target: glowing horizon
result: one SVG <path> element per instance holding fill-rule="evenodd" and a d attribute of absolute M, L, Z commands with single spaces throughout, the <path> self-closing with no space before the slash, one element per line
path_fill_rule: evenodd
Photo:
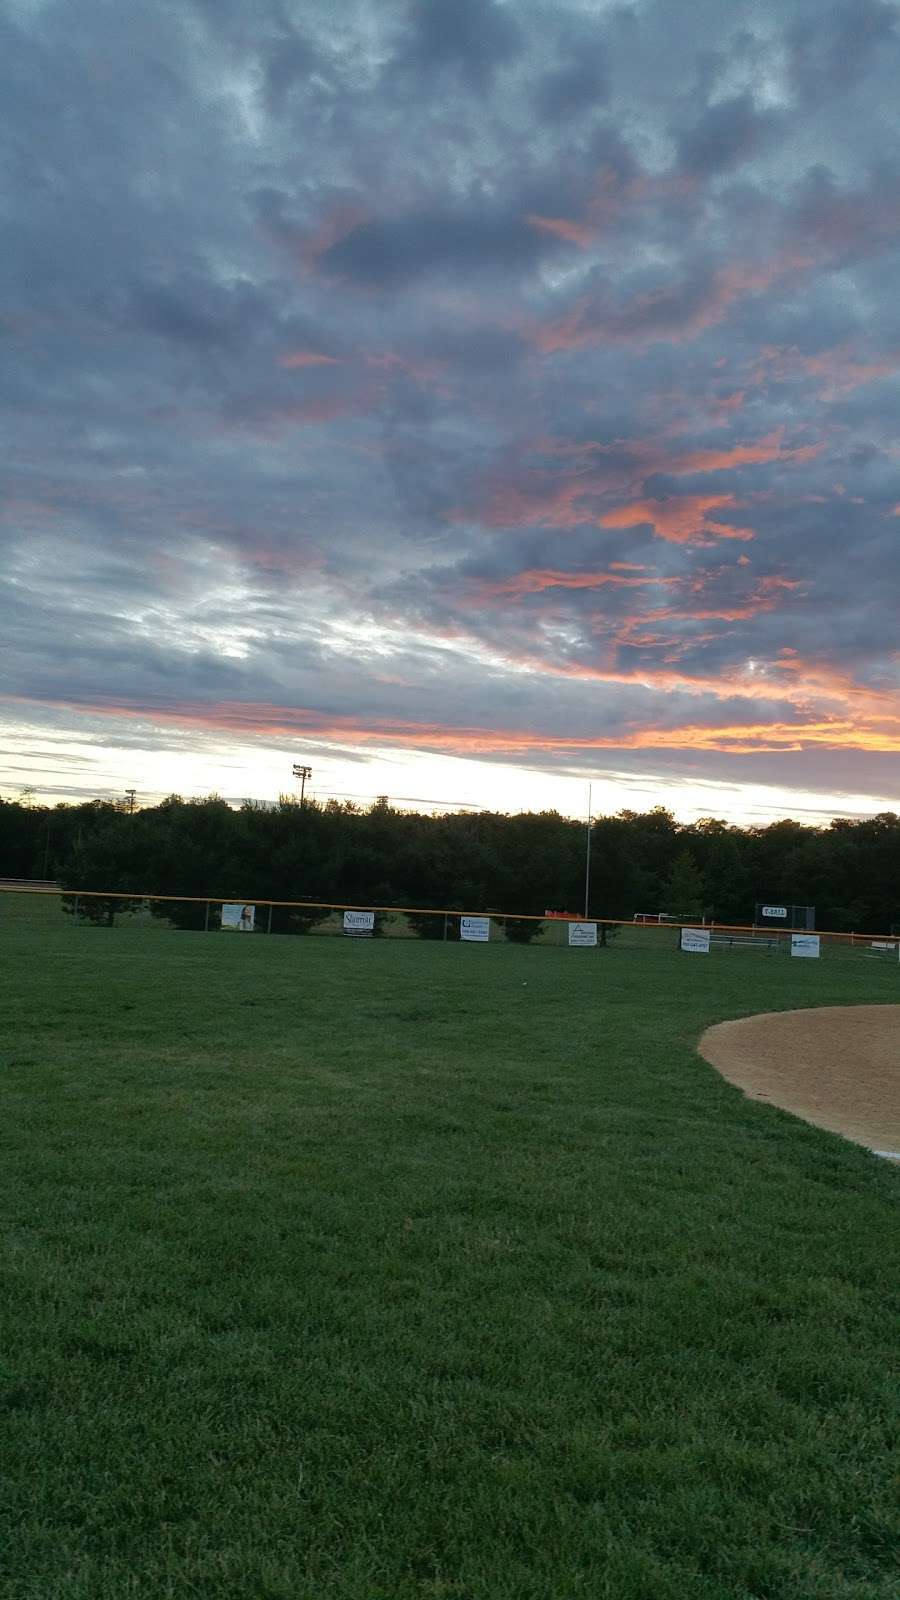
<path fill-rule="evenodd" d="M 2 64 L 21 148 L 44 151 L 47 185 L 14 165 L 3 305 L 9 493 L 0 510 L 4 569 L 1 792 L 59 795 L 137 784 L 149 794 L 226 789 L 271 799 L 281 749 L 308 748 L 335 792 L 384 793 L 448 795 L 465 769 L 465 793 L 503 810 L 518 791 L 565 797 L 597 769 L 612 811 L 636 794 L 729 816 L 900 809 L 900 454 L 894 410 L 900 398 L 900 324 L 890 290 L 900 248 L 900 164 L 884 134 L 900 66 L 897 7 L 866 0 L 865 26 L 849 25 L 845 0 L 764 0 L 747 26 L 724 6 L 690 19 L 653 0 L 592 12 L 571 0 L 518 10 L 495 0 L 410 6 L 395 0 L 334 30 L 332 8 L 286 0 L 279 25 L 200 2 L 113 19 L 99 0 L 85 0 L 75 40 L 56 7 L 17 7 Z M 65 129 L 49 86 L 72 83 Z"/>

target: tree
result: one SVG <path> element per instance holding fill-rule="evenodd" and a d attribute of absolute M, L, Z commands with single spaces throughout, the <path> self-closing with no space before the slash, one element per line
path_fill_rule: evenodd
<path fill-rule="evenodd" d="M 522 918 L 515 918 L 507 917 L 502 920 L 507 940 L 514 943 L 524 945 L 530 944 L 542 931 L 545 925 L 542 921 L 537 921 L 530 917 Z"/>
<path fill-rule="evenodd" d="M 70 892 L 94 891 L 104 899 L 80 902 L 81 915 L 107 923 L 128 905 L 111 897 L 114 890 L 132 901 L 153 900 L 152 911 L 164 924 L 203 929 L 207 897 L 412 908 L 410 926 L 422 937 L 443 938 L 443 918 L 423 915 L 430 908 L 453 910 L 447 937 L 456 937 L 457 914 L 497 908 L 512 919 L 542 915 L 546 908 L 580 913 L 584 893 L 585 835 L 583 822 L 548 812 L 509 815 L 493 812 L 434 815 L 397 811 L 382 799 L 365 811 L 351 802 L 306 803 L 285 796 L 275 806 L 249 801 L 236 810 L 216 795 L 195 801 L 175 796 L 130 815 L 110 800 L 43 808 L 24 800 L 0 801 L 0 877 L 54 877 Z M 711 817 L 684 828 L 663 807 L 595 819 L 592 832 L 590 913 L 598 917 L 630 919 L 635 912 L 667 910 L 686 919 L 711 911 L 718 921 L 748 922 L 755 902 L 815 904 L 820 928 L 886 932 L 900 920 L 900 818 L 892 812 L 861 819 L 837 819 L 826 829 L 786 819 L 762 828 L 739 829 Z M 272 931 L 306 932 L 329 913 L 304 904 L 272 908 Z M 167 902 L 162 895 L 197 897 Z"/>
<path fill-rule="evenodd" d="M 701 916 L 703 911 L 703 879 L 691 852 L 685 849 L 679 853 L 664 884 L 663 897 L 668 914 L 678 918 L 693 918 Z"/>

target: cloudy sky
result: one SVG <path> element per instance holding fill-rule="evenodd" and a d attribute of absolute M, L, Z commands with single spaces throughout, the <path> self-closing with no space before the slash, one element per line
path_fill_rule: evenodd
<path fill-rule="evenodd" d="M 709 812 L 739 820 L 900 808 L 900 120 L 900 5 L 877 0 L 159 0 L 142 7 L 111 0 L 7 0 L 0 32 L 4 116 L 0 324 L 6 476 L 0 526 L 3 577 L 0 792 L 60 798 L 138 790 L 274 797 L 305 761 L 316 792 L 580 810 L 588 778 L 602 809 L 667 802 L 684 818 Z"/>

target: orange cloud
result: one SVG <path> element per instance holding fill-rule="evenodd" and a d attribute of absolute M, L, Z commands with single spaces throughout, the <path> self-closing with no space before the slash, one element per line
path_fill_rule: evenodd
<path fill-rule="evenodd" d="M 305 426 L 328 423 L 341 418 L 359 415 L 371 411 L 377 403 L 377 397 L 372 390 L 363 390 L 359 392 L 318 396 L 292 403 L 269 403 L 245 416 L 239 415 L 225 418 L 220 425 L 228 431 L 235 430 L 266 438 L 291 425 Z"/>
<path fill-rule="evenodd" d="M 364 358 L 367 365 L 377 370 L 390 374 L 401 372 L 421 383 L 435 383 L 442 378 L 445 370 L 445 363 L 435 360 L 416 360 L 392 351 L 366 353 Z"/>
<path fill-rule="evenodd" d="M 841 351 L 836 350 L 821 356 L 807 358 L 805 362 L 806 371 L 813 376 L 824 379 L 823 398 L 827 400 L 882 378 L 894 375 L 900 367 L 900 353 L 894 352 L 888 358 L 876 361 L 864 361 L 852 359 Z"/>
<path fill-rule="evenodd" d="M 764 264 L 734 263 L 714 273 L 704 295 L 692 296 L 683 285 L 667 286 L 637 297 L 624 307 L 603 304 L 583 296 L 561 320 L 531 329 L 528 335 L 537 349 L 544 354 L 580 349 L 607 342 L 634 345 L 642 349 L 658 341 L 680 343 L 691 339 L 722 321 L 732 305 L 763 291 L 782 278 L 802 272 L 814 264 L 811 258 L 786 252 Z"/>
<path fill-rule="evenodd" d="M 679 456 L 661 466 L 660 470 L 676 476 L 730 470 L 738 467 L 779 462 L 803 462 L 816 458 L 825 448 L 824 442 L 786 449 L 782 448 L 784 428 L 779 428 L 752 444 L 722 449 L 699 449 Z"/>
<path fill-rule="evenodd" d="M 314 269 L 318 263 L 332 248 L 359 228 L 369 218 L 365 208 L 350 203 L 334 207 L 321 221 L 318 227 L 298 243 L 295 236 L 290 236 L 300 263 L 307 271 Z"/>
<path fill-rule="evenodd" d="M 681 750 L 744 754 L 808 750 L 812 748 L 900 753 L 900 716 L 895 714 L 874 725 L 869 719 L 846 716 L 799 715 L 796 720 L 775 719 L 741 724 L 697 720 L 679 727 L 627 724 L 607 732 L 573 736 L 552 731 L 486 728 L 472 725 L 454 726 L 387 718 L 369 720 L 303 708 L 278 707 L 268 703 L 142 704 L 122 700 L 90 703 L 59 700 L 40 702 L 87 714 L 174 725 L 255 738 L 294 738 L 306 736 L 369 748 L 399 747 L 457 754 L 514 754 L 614 750 Z M 22 704 L 21 697 L 4 697 Z"/>
<path fill-rule="evenodd" d="M 600 475 L 573 479 L 524 492 L 515 485 L 499 485 L 490 494 L 488 503 L 480 515 L 489 526 L 500 527 L 540 524 L 548 526 L 565 527 L 597 522 L 597 511 L 582 504 L 588 496 L 598 496 L 612 485 Z M 453 516 L 461 519 L 465 514 L 458 510 Z"/>
<path fill-rule="evenodd" d="M 320 353 L 309 351 L 299 350 L 282 354 L 278 359 L 280 366 L 290 369 L 340 364 L 338 358 Z"/>
<path fill-rule="evenodd" d="M 743 408 L 746 398 L 746 392 L 742 390 L 737 390 L 728 395 L 712 397 L 708 405 L 709 413 L 718 425 L 726 423 L 732 415 Z"/>
<path fill-rule="evenodd" d="M 712 544 L 716 538 L 747 540 L 754 538 L 753 529 L 732 526 L 710 517 L 710 511 L 736 507 L 740 504 L 732 494 L 698 495 L 671 496 L 660 499 L 642 499 L 602 514 L 598 520 L 601 526 L 608 528 L 629 528 L 649 523 L 657 536 L 671 543 L 686 544 Z"/>
<path fill-rule="evenodd" d="M 644 479 L 656 472 L 676 477 L 727 471 L 754 465 L 806 462 L 820 455 L 826 447 L 822 442 L 796 447 L 783 447 L 784 428 L 779 428 L 752 443 L 669 454 L 657 440 L 568 443 L 545 437 L 533 442 L 533 451 L 540 455 L 576 459 L 566 477 L 552 471 L 529 473 L 521 487 L 515 483 L 494 485 L 480 516 L 490 527 L 541 525 L 566 528 L 591 523 L 601 526 L 628 526 L 651 517 L 635 518 L 630 522 L 607 520 L 610 515 L 618 518 L 619 512 L 603 514 L 586 502 L 616 493 L 634 494 Z M 728 532 L 718 531 L 718 537 L 750 538 L 753 534 L 747 529 Z M 716 502 L 711 498 L 709 504 L 735 504 L 726 497 Z M 457 508 L 451 515 L 460 521 L 465 513 Z M 685 496 L 680 503 L 689 508 L 693 500 Z"/>
<path fill-rule="evenodd" d="M 587 248 L 592 241 L 594 234 L 592 229 L 569 219 L 543 216 L 535 214 L 527 214 L 525 219 L 528 224 L 535 229 L 555 235 L 582 248 Z"/>
<path fill-rule="evenodd" d="M 826 402 L 885 377 L 893 376 L 900 368 L 900 351 L 891 351 L 876 359 L 863 359 L 853 345 L 845 343 L 814 356 L 804 356 L 797 347 L 765 346 L 754 364 L 751 382 L 757 386 L 772 382 L 787 382 L 797 378 L 810 377 L 821 381 L 820 396 Z"/>
<path fill-rule="evenodd" d="M 649 626 L 668 623 L 688 623 L 694 625 L 683 640 L 683 648 L 695 649 L 698 643 L 720 637 L 719 631 L 698 633 L 696 624 L 713 621 L 729 623 L 748 620 L 776 609 L 784 593 L 801 587 L 800 582 L 776 577 L 768 577 L 760 580 L 743 602 L 718 605 L 710 604 L 649 607 L 641 613 L 615 620 L 615 643 L 629 647 L 658 648 L 666 651 L 665 661 L 676 659 L 671 651 L 680 649 L 679 641 L 666 634 L 649 632 Z M 701 593 L 706 585 L 701 577 L 686 586 L 691 593 Z M 679 579 L 667 579 L 662 581 L 683 586 Z"/>
<path fill-rule="evenodd" d="M 613 572 L 566 572 L 549 569 L 528 569 L 506 579 L 485 582 L 478 585 L 476 591 L 478 598 L 507 597 L 516 598 L 550 589 L 593 590 L 607 586 L 626 587 L 673 584 L 679 582 L 677 578 L 637 577 L 625 577 Z"/>

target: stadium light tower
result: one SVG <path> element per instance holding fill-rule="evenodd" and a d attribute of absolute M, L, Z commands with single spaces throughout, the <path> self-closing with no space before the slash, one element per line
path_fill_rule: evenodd
<path fill-rule="evenodd" d="M 311 766 L 294 764 L 293 769 L 293 776 L 301 781 L 300 807 L 302 808 L 304 801 L 305 788 L 307 780 L 311 779 L 312 771 Z"/>

